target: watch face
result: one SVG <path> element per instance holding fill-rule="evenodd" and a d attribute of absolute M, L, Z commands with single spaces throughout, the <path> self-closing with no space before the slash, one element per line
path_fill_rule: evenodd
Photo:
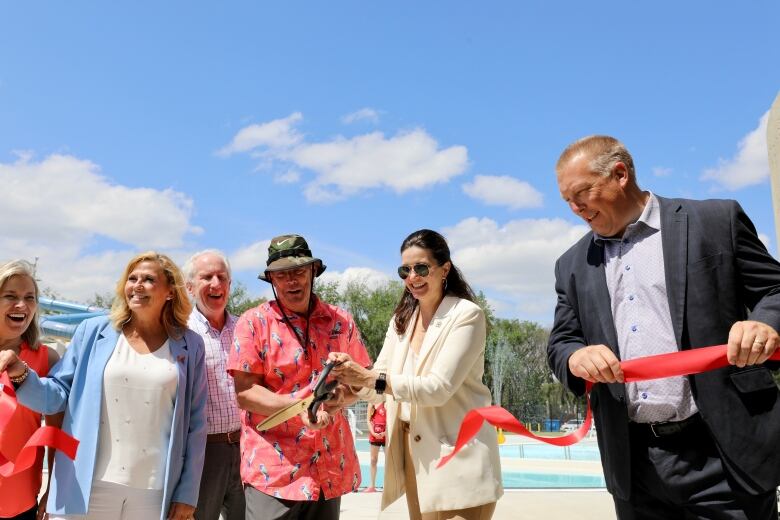
<path fill-rule="evenodd" d="M 386 374 L 382 373 L 381 372 L 375 382 L 375 391 L 380 394 L 384 392 L 386 388 Z"/>

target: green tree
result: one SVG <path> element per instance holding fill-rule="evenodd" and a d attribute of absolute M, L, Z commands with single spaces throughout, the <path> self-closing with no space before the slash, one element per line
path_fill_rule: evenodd
<path fill-rule="evenodd" d="M 228 299 L 227 307 L 227 311 L 235 316 L 239 316 L 247 310 L 257 306 L 268 300 L 263 297 L 252 298 L 249 294 L 245 285 L 240 282 L 233 282 L 231 293 Z"/>
<path fill-rule="evenodd" d="M 315 281 L 315 293 L 325 302 L 344 308 L 352 315 L 361 334 L 371 359 L 375 360 L 383 345 L 388 326 L 394 310 L 401 297 L 403 287 L 401 283 L 394 281 L 388 282 L 375 288 L 369 288 L 364 282 L 354 281 L 342 285 L 337 282 L 325 282 Z"/>
<path fill-rule="evenodd" d="M 115 296 L 113 292 L 98 293 L 96 292 L 93 297 L 87 301 L 87 305 L 98 307 L 106 309 L 110 309 L 112 305 Z"/>

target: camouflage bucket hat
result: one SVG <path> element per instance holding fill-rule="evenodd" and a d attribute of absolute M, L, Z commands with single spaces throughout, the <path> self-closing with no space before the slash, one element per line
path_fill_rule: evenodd
<path fill-rule="evenodd" d="M 319 263 L 315 276 L 319 276 L 325 271 L 326 267 L 320 259 L 313 257 L 312 253 L 305 239 L 299 235 L 292 234 L 274 237 L 271 241 L 268 250 L 268 257 L 266 269 L 258 275 L 259 279 L 270 282 L 268 275 L 269 272 L 294 269 L 314 263 Z"/>

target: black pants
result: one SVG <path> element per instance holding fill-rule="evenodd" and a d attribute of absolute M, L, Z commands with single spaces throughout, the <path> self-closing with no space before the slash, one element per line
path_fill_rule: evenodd
<path fill-rule="evenodd" d="M 250 486 L 245 486 L 246 510 L 246 520 L 339 520 L 341 497 L 325 500 L 324 494 L 321 489 L 319 500 L 315 501 L 300 501 L 280 499 L 261 492 Z"/>
<path fill-rule="evenodd" d="M 677 434 L 656 438 L 646 425 L 631 425 L 631 438 L 632 491 L 630 501 L 614 498 L 618 520 L 690 520 L 694 519 L 723 520 L 777 520 L 778 512 L 775 490 L 755 496 L 747 493 L 726 473 L 718 450 L 705 423 L 700 421 Z"/>
<path fill-rule="evenodd" d="M 210 443 L 206 445 L 204 464 L 197 507 L 195 514 L 195 520 L 219 520 L 221 511 L 227 520 L 245 520 L 245 509 L 244 492 L 240 474 L 240 448 L 238 443 L 225 443 Z"/>

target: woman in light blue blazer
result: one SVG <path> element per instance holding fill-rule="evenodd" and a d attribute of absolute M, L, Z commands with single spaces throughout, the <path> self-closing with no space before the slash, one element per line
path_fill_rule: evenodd
<path fill-rule="evenodd" d="M 185 327 L 191 310 L 180 269 L 166 256 L 151 251 L 137 256 L 129 262 L 118 284 L 110 316 L 90 319 L 80 324 L 62 360 L 42 379 L 20 360 L 9 355 L 0 356 L 0 368 L 16 379 L 18 401 L 28 407 L 49 414 L 65 410 L 63 430 L 81 441 L 74 461 L 57 452 L 47 509 L 51 519 L 130 520 L 155 518 L 175 520 L 192 520 L 197 501 L 206 440 L 206 379 L 202 338 Z"/>

